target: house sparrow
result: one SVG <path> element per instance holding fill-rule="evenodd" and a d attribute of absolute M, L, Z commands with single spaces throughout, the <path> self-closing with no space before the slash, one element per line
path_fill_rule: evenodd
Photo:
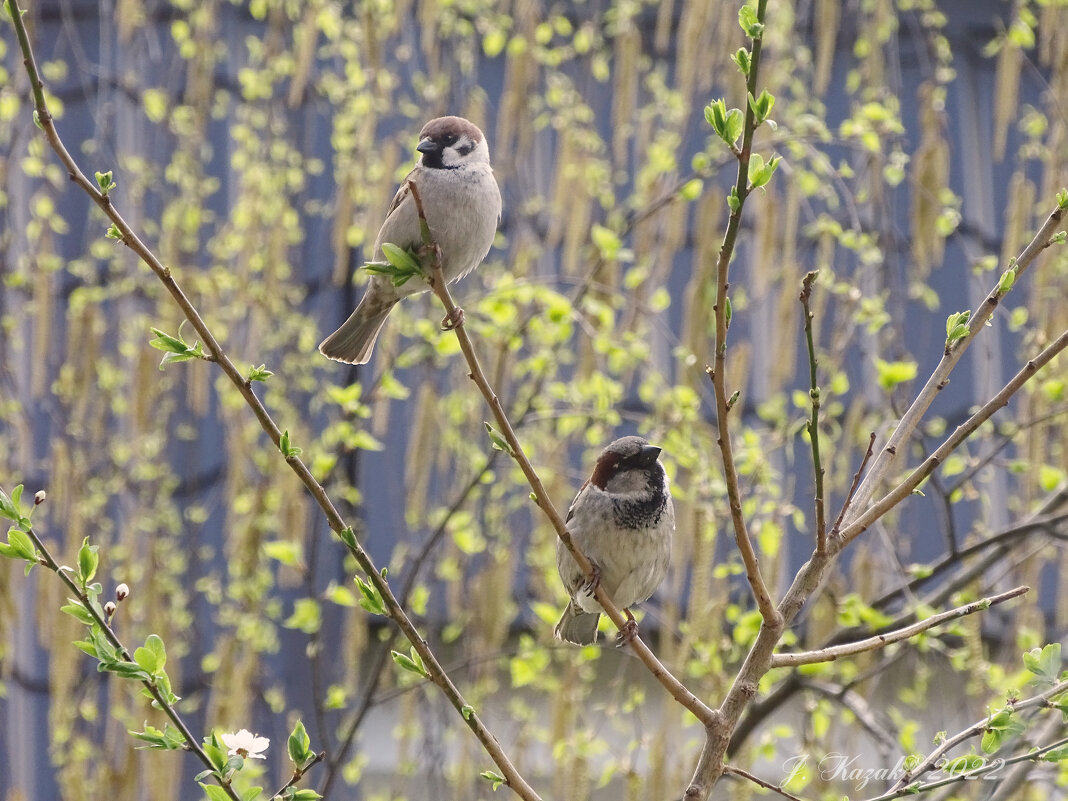
<path fill-rule="evenodd" d="M 384 262 L 382 243 L 391 243 L 405 249 L 417 251 L 423 248 L 418 212 L 407 181 L 415 181 L 433 242 L 441 249 L 443 275 L 450 284 L 471 272 L 486 256 L 492 244 L 502 207 L 501 195 L 490 164 L 488 147 L 482 131 L 468 120 L 453 115 L 432 120 L 423 127 L 418 146 L 419 160 L 397 192 L 375 242 L 373 261 Z M 388 275 L 375 274 L 371 279 L 363 299 L 343 325 L 320 344 L 319 351 L 328 358 L 352 364 L 367 364 L 377 337 L 391 308 L 402 298 L 429 289 L 424 280 L 410 280 L 397 288 Z"/>
<path fill-rule="evenodd" d="M 590 583 L 562 542 L 557 543 L 557 569 L 571 599 L 555 629 L 555 635 L 563 640 L 583 645 L 595 642 L 601 606 L 592 594 L 598 583 L 627 616 L 631 637 L 638 630 L 628 607 L 648 599 L 665 577 L 670 557 L 671 537 L 675 527 L 674 512 L 666 474 L 658 459 L 661 449 L 636 436 L 627 436 L 612 442 L 600 455 L 591 476 L 583 485 L 567 513 L 567 527 L 576 546 L 594 565 L 595 579 Z"/>

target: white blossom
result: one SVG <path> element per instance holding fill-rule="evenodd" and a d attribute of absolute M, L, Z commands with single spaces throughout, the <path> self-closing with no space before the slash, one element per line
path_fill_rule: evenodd
<path fill-rule="evenodd" d="M 246 729 L 242 729 L 235 733 L 221 733 L 221 740 L 228 749 L 228 756 L 240 756 L 246 759 L 266 759 L 263 753 L 268 747 L 270 742 L 268 738 L 258 736 L 253 734 Z"/>

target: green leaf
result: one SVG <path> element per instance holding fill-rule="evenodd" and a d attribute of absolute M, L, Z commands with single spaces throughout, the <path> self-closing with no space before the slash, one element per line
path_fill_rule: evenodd
<path fill-rule="evenodd" d="M 722 138 L 734 148 L 744 129 L 744 113 L 739 109 L 733 108 L 726 114 L 725 127 L 725 131 Z"/>
<path fill-rule="evenodd" d="M 1062 647 L 1060 643 L 1050 643 L 1041 648 L 1035 648 L 1023 654 L 1023 661 L 1025 668 L 1046 683 L 1053 684 L 1058 681 L 1061 670 L 1061 651 Z"/>
<path fill-rule="evenodd" d="M 461 713 L 464 719 L 465 720 L 470 721 L 475 712 L 474 708 L 468 704 L 464 704 L 461 709 Z"/>
<path fill-rule="evenodd" d="M 200 786 L 204 789 L 206 795 L 209 801 L 230 801 L 230 797 L 221 786 L 199 782 Z"/>
<path fill-rule="evenodd" d="M 142 681 L 148 681 L 152 678 L 143 668 L 136 664 L 122 660 L 102 662 L 98 665 L 98 672 L 111 672 L 125 678 L 136 679 Z"/>
<path fill-rule="evenodd" d="M 189 346 L 180 336 L 172 336 L 155 328 L 150 329 L 157 337 L 148 343 L 153 347 L 166 353 L 158 368 L 162 371 L 167 364 L 185 361 L 196 358 L 205 358 L 202 343 L 196 342 L 193 346 Z"/>
<path fill-rule="evenodd" d="M 170 335 L 156 328 L 150 329 L 156 338 L 150 341 L 150 345 L 159 350 L 173 353 L 182 354 L 188 351 L 189 347 L 182 339 Z"/>
<path fill-rule="evenodd" d="M 148 636 L 144 647 L 154 654 L 158 664 L 157 672 L 162 670 L 166 663 L 166 652 L 164 642 L 160 636 L 153 633 Z"/>
<path fill-rule="evenodd" d="M 513 457 L 516 456 L 511 446 L 500 432 L 497 431 L 488 421 L 484 421 L 484 426 L 491 441 L 492 447 L 497 450 L 504 452 Z"/>
<path fill-rule="evenodd" d="M 1063 209 L 1068 208 L 1068 189 L 1063 188 L 1057 193 L 1056 197 L 1058 208 Z"/>
<path fill-rule="evenodd" d="M 703 190 L 704 182 L 700 179 L 695 178 L 688 181 L 680 188 L 679 193 L 680 197 L 687 201 L 693 201 L 699 198 Z"/>
<path fill-rule="evenodd" d="M 146 723 L 144 732 L 131 731 L 127 732 L 136 738 L 152 744 L 147 748 L 158 748 L 168 750 L 180 750 L 185 748 L 185 737 L 168 723 L 162 731 Z"/>
<path fill-rule="evenodd" d="M 265 382 L 269 377 L 273 375 L 273 372 L 266 369 L 264 364 L 262 364 L 258 367 L 252 366 L 251 365 L 246 375 L 246 381 L 251 382 L 257 381 L 261 382 Z"/>
<path fill-rule="evenodd" d="M 147 746 L 140 746 L 137 750 L 150 749 L 166 749 L 165 741 L 161 733 L 152 727 L 146 725 L 146 728 L 152 731 L 139 732 L 130 730 L 128 733 L 135 738 L 150 744 Z"/>
<path fill-rule="evenodd" d="M 255 786 L 251 786 L 240 794 L 241 801 L 254 801 L 260 797 L 262 793 L 262 787 Z"/>
<path fill-rule="evenodd" d="M 946 327 L 947 337 L 945 341 L 945 346 L 948 353 L 950 347 L 956 342 L 964 338 L 968 335 L 969 329 L 968 325 L 971 314 L 970 309 L 965 311 L 952 314 L 947 317 Z"/>
<path fill-rule="evenodd" d="M 754 114 L 757 125 L 765 122 L 775 102 L 775 97 L 765 89 L 761 91 L 760 96 L 754 97 L 751 92 L 748 95 L 748 102 Z"/>
<path fill-rule="evenodd" d="M 742 207 L 742 203 L 737 193 L 737 188 L 732 186 L 727 199 L 728 206 L 733 214 L 739 213 Z"/>
<path fill-rule="evenodd" d="M 28 514 L 24 514 L 21 505 L 21 499 L 23 492 L 23 484 L 15 487 L 10 498 L 0 490 L 0 516 L 13 521 L 17 527 L 8 530 L 8 541 L 6 545 L 0 544 L 0 555 L 11 558 L 21 558 L 33 564 L 27 567 L 27 572 L 38 559 L 36 549 L 27 533 L 32 529 L 29 514 L 33 514 L 31 508 Z"/>
<path fill-rule="evenodd" d="M 310 743 L 310 739 L 302 722 L 298 720 L 288 739 L 287 746 L 290 759 L 296 764 L 298 768 L 302 767 L 309 757 Z"/>
<path fill-rule="evenodd" d="M 742 74 L 748 77 L 751 70 L 751 53 L 744 47 L 739 49 L 732 55 L 732 59 L 739 69 Z"/>
<path fill-rule="evenodd" d="M 356 549 L 358 545 L 355 534 L 351 526 L 346 526 L 338 535 L 341 540 L 352 549 Z"/>
<path fill-rule="evenodd" d="M 733 108 L 727 111 L 724 99 L 717 99 L 705 107 L 705 116 L 706 120 L 720 138 L 734 149 L 744 127 L 744 116 L 739 109 Z"/>
<path fill-rule="evenodd" d="M 1065 470 L 1044 464 L 1039 466 L 1038 471 L 1038 484 L 1041 489 L 1046 492 L 1052 492 L 1063 482 L 1068 474 Z"/>
<path fill-rule="evenodd" d="M 302 453 L 302 449 L 291 444 L 290 437 L 288 430 L 284 430 L 280 438 L 279 448 L 285 458 L 297 457 Z"/>
<path fill-rule="evenodd" d="M 142 645 L 136 649 L 133 655 L 134 660 L 136 664 L 150 675 L 154 675 L 160 667 L 153 652 Z"/>
<path fill-rule="evenodd" d="M 917 375 L 917 362 L 905 361 L 888 362 L 876 357 L 875 362 L 878 383 L 885 390 L 889 391 L 901 384 L 912 380 Z"/>
<path fill-rule="evenodd" d="M 1055 762 L 1068 761 L 1068 745 L 1064 745 L 1049 751 L 1042 755 L 1042 760 L 1050 762 Z"/>
<path fill-rule="evenodd" d="M 372 614 L 387 615 L 387 610 L 384 602 L 376 587 L 369 582 L 364 582 L 358 575 L 353 578 L 362 596 L 360 602 L 360 606 Z"/>
<path fill-rule="evenodd" d="M 182 362 L 203 357 L 199 351 L 201 345 L 197 342 L 196 346 L 185 353 L 181 354 L 167 353 L 160 362 L 159 369 L 162 370 L 169 364 Z"/>
<path fill-rule="evenodd" d="M 421 658 L 412 645 L 409 656 L 396 651 L 391 651 L 391 655 L 395 663 L 403 669 L 416 674 L 424 678 L 429 677 Z"/>
<path fill-rule="evenodd" d="M 722 138 L 726 129 L 726 108 L 724 99 L 717 99 L 706 106 L 704 111 L 706 122 L 713 128 L 714 132 Z"/>
<path fill-rule="evenodd" d="M 85 537 L 78 554 L 79 578 L 83 587 L 90 582 L 95 575 L 99 562 L 98 550 L 99 546 L 89 546 L 89 537 Z"/>
<path fill-rule="evenodd" d="M 493 771 L 487 770 L 480 773 L 479 777 L 491 782 L 493 791 L 496 791 L 501 785 L 505 783 L 505 778 Z"/>
<path fill-rule="evenodd" d="M 38 559 L 35 547 L 29 536 L 21 530 L 12 527 L 8 532 L 8 548 L 10 551 L 7 555 L 17 558 L 20 558 L 32 564 L 36 564 Z"/>
<path fill-rule="evenodd" d="M 313 634 L 319 631 L 321 624 L 321 610 L 318 600 L 314 598 L 298 598 L 294 603 L 293 613 L 282 624 L 287 628 L 300 630 L 306 634 Z"/>
<path fill-rule="evenodd" d="M 970 309 L 965 311 L 949 315 L 947 319 L 946 326 L 947 339 L 953 339 L 953 332 L 958 329 L 962 325 L 966 327 L 970 319 L 971 313 Z"/>
<path fill-rule="evenodd" d="M 1006 294 L 1013 288 L 1016 278 L 1016 268 L 1013 266 L 1005 271 L 1000 278 L 998 286 L 998 290 L 999 294 Z"/>
<path fill-rule="evenodd" d="M 98 659 L 99 657 L 98 653 L 93 643 L 89 641 L 82 640 L 80 641 L 74 641 L 73 645 L 91 657 Z"/>
<path fill-rule="evenodd" d="M 1017 736 L 1025 731 L 1026 727 L 1025 723 L 1016 718 L 1012 710 L 1008 708 L 1004 708 L 991 715 L 981 740 L 981 749 L 986 753 L 995 753 L 1005 741 Z"/>
<path fill-rule="evenodd" d="M 5 518 L 17 523 L 20 521 L 21 517 L 18 507 L 18 502 L 13 498 L 20 498 L 23 491 L 23 485 L 21 484 L 15 487 L 10 498 L 0 489 L 0 517 Z"/>
<path fill-rule="evenodd" d="M 753 153 L 750 159 L 748 171 L 748 176 L 749 182 L 753 188 L 759 188 L 765 186 L 770 180 L 776 169 L 778 164 L 782 160 L 778 155 L 774 156 L 766 163 L 761 155 L 757 153 Z"/>
<path fill-rule="evenodd" d="M 291 797 L 291 801 L 315 801 L 323 797 L 315 791 L 307 788 L 296 790 Z"/>
<path fill-rule="evenodd" d="M 116 648 L 104 634 L 99 624 L 94 623 L 90 629 L 89 637 L 97 654 L 97 658 L 103 662 L 112 663 L 119 661 L 118 652 Z"/>
<path fill-rule="evenodd" d="M 286 566 L 295 567 L 301 564 L 303 560 L 303 548 L 301 543 L 288 541 L 272 541 L 264 543 L 262 547 L 264 553 L 267 557 L 275 560 Z"/>
<path fill-rule="evenodd" d="M 591 238 L 600 255 L 604 260 L 609 261 L 616 259 L 622 247 L 622 242 L 616 232 L 609 228 L 595 223 L 591 228 Z"/>
<path fill-rule="evenodd" d="M 161 670 L 156 679 L 157 690 L 168 704 L 173 705 L 180 701 L 180 697 L 173 693 L 169 677 L 166 672 Z M 153 707 L 159 708 L 158 703 L 153 700 Z"/>
<path fill-rule="evenodd" d="M 109 239 L 121 241 L 125 238 L 116 224 L 112 223 L 107 230 L 105 236 Z"/>
<path fill-rule="evenodd" d="M 111 170 L 106 172 L 95 172 L 95 176 L 98 188 L 105 196 L 118 185 L 113 181 L 113 174 Z"/>
<path fill-rule="evenodd" d="M 216 734 L 213 730 L 210 736 L 206 737 L 202 746 L 204 751 L 215 770 L 221 770 L 227 762 L 227 755 L 226 751 L 219 742 Z"/>
<path fill-rule="evenodd" d="M 86 625 L 92 625 L 95 621 L 89 612 L 81 602 L 71 599 L 71 602 L 61 607 L 61 611 L 73 617 Z"/>
<path fill-rule="evenodd" d="M 761 37 L 764 29 L 764 25 L 759 20 L 756 9 L 749 5 L 745 5 L 740 8 L 738 16 L 739 24 L 745 34 L 752 39 L 756 39 Z"/>
<path fill-rule="evenodd" d="M 980 755 L 972 753 L 963 755 L 952 760 L 942 769 L 943 773 L 952 776 L 958 776 L 962 773 L 978 768 L 983 767 L 986 763 L 986 759 Z"/>
<path fill-rule="evenodd" d="M 406 250 L 392 243 L 387 242 L 382 244 L 382 251 L 388 262 L 399 271 L 409 274 L 421 274 L 422 269 L 418 261 Z"/>

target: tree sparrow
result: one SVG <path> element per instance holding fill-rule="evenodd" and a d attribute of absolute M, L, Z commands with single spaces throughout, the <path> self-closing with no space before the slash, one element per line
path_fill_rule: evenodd
<path fill-rule="evenodd" d="M 423 127 L 418 146 L 419 160 L 397 192 L 375 242 L 373 261 L 384 262 L 382 244 L 391 243 L 407 250 L 417 251 L 423 248 L 418 212 L 407 181 L 413 181 L 416 185 L 433 241 L 440 248 L 445 279 L 451 283 L 466 275 L 482 262 L 491 247 L 502 207 L 500 191 L 492 172 L 487 143 L 481 130 L 468 120 L 453 115 L 432 120 Z M 388 275 L 375 274 L 372 278 L 361 302 L 343 325 L 320 344 L 319 351 L 330 359 L 353 364 L 368 363 L 376 339 L 390 310 L 401 298 L 429 289 L 424 281 L 412 279 L 397 288 Z"/>
<path fill-rule="evenodd" d="M 567 527 L 574 543 L 593 563 L 596 579 L 591 583 L 563 544 L 557 543 L 557 569 L 571 599 L 555 629 L 555 635 L 562 640 L 584 645 L 595 642 L 601 607 L 592 594 L 598 583 L 625 613 L 634 633 L 637 629 L 628 607 L 648 599 L 662 582 L 670 560 L 671 537 L 675 527 L 674 511 L 666 474 L 658 459 L 661 449 L 636 436 L 627 436 L 612 442 L 600 455 L 590 478 L 584 483 L 567 514 Z"/>

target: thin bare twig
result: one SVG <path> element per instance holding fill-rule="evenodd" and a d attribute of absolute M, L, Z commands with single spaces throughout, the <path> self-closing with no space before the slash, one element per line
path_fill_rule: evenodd
<path fill-rule="evenodd" d="M 846 522 L 851 525 L 864 513 L 879 484 L 888 476 L 898 452 L 909 440 L 936 396 L 948 383 L 950 374 L 978 333 L 983 327 L 1009 289 L 1002 289 L 999 282 L 970 317 L 967 334 L 949 346 L 925 385 L 895 428 L 894 432 L 880 452 L 855 497 L 856 513 L 846 518 Z M 1065 209 L 1058 207 L 1052 211 L 1032 240 L 1013 261 L 1017 281 L 1044 249 L 1048 247 L 1064 216 Z"/>
<path fill-rule="evenodd" d="M 832 528 L 831 534 L 832 538 L 837 537 L 844 518 L 852 503 L 862 476 L 867 465 L 873 455 L 876 436 L 875 432 L 871 432 L 867 449 L 856 472 L 853 477 L 851 485 L 845 500 Z"/>
<path fill-rule="evenodd" d="M 878 649 L 893 643 L 908 639 L 948 621 L 978 612 L 1029 592 L 1030 587 L 1020 586 L 1009 591 L 985 598 L 932 616 L 909 626 L 851 643 L 829 647 L 813 651 L 775 654 L 771 664 L 771 668 L 788 667 L 833 661 L 840 658 Z"/>
<path fill-rule="evenodd" d="M 951 496 L 962 488 L 995 459 L 998 454 L 1015 441 L 1015 435 L 1020 431 L 1025 430 L 1063 415 L 1068 415 L 1068 405 L 1063 405 L 1048 412 L 1031 419 L 1023 421 L 1015 421 L 1012 432 L 1001 435 L 998 442 L 992 447 L 988 453 L 976 459 L 975 463 L 962 473 L 953 484 L 946 488 L 946 495 Z"/>
<path fill-rule="evenodd" d="M 856 516 L 829 546 L 832 551 L 837 552 L 874 522 L 911 494 L 913 490 L 983 423 L 1007 404 L 1012 397 L 1034 374 L 1068 346 L 1068 330 L 1065 331 L 1031 359 L 1024 366 L 996 395 L 960 426 L 920 465 L 903 481 L 881 499 L 871 505 L 861 514 Z M 874 465 L 868 477 L 870 479 L 875 469 Z"/>
<path fill-rule="evenodd" d="M 1035 531 L 1052 528 L 1068 519 L 1068 511 L 1057 512 L 1058 508 L 1068 500 L 1068 488 L 1050 495 L 1032 514 L 1018 523 L 958 550 L 957 554 L 946 554 L 937 562 L 926 565 L 921 575 L 900 586 L 886 592 L 871 603 L 876 608 L 883 608 L 903 595 L 917 591 L 921 584 L 938 577 L 947 571 L 962 565 L 970 558 L 991 550 L 997 551 L 990 561 L 981 560 L 975 569 L 967 571 L 965 580 L 969 581 L 987 570 L 989 566 L 1000 559 L 1005 550 L 1015 545 L 1014 541 Z M 947 597 L 962 586 L 959 578 L 942 589 L 938 596 Z M 937 597 L 923 599 L 923 603 L 936 605 L 944 601 Z M 1050 536 L 1057 536 L 1051 532 L 1046 532 Z"/>
<path fill-rule="evenodd" d="M 724 773 L 735 775 L 792 801 L 803 801 L 799 797 L 785 790 L 781 787 L 768 782 L 741 768 L 729 764 L 724 766 Z"/>
<path fill-rule="evenodd" d="M 819 271 L 811 271 L 804 276 L 800 298 L 804 313 L 804 327 L 809 361 L 811 414 L 807 427 L 809 433 L 813 464 L 815 489 L 814 499 L 816 519 L 816 549 L 821 553 L 826 549 L 826 530 L 824 488 L 824 470 L 821 459 L 819 433 L 819 414 L 821 406 L 821 393 L 817 381 L 817 366 L 818 362 L 815 350 L 813 327 L 813 316 L 809 303 L 813 284 Z"/>
<path fill-rule="evenodd" d="M 270 797 L 272 799 L 283 797 L 285 791 L 295 786 L 312 767 L 325 759 L 325 752 L 319 751 L 305 766 L 295 769 L 291 778 Z"/>
<path fill-rule="evenodd" d="M 899 739 L 882 724 L 864 694 L 851 687 L 859 683 L 852 678 L 847 686 L 804 676 L 801 680 L 801 687 L 812 690 L 841 705 L 850 712 L 876 742 L 885 756 L 894 753 L 900 748 Z"/>

